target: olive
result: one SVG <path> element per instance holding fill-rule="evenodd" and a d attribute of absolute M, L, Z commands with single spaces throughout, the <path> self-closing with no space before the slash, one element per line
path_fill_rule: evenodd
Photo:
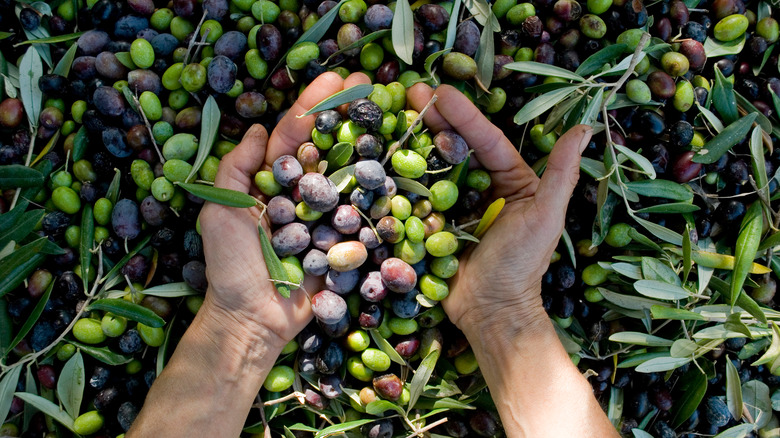
<path fill-rule="evenodd" d="M 657 71 L 650 74 L 647 79 L 647 83 L 653 95 L 660 99 L 667 99 L 673 97 L 676 90 L 676 86 L 673 78 L 667 73 L 661 71 Z"/>

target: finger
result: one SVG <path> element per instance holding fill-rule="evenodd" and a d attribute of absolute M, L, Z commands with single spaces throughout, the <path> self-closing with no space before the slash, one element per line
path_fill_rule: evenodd
<path fill-rule="evenodd" d="M 240 143 L 222 159 L 215 180 L 214 186 L 248 193 L 252 187 L 253 177 L 263 162 L 266 154 L 266 147 L 268 140 L 267 132 L 261 124 L 254 124 L 249 129 Z"/>
<path fill-rule="evenodd" d="M 417 83 L 407 91 L 407 102 L 411 108 L 418 112 L 422 110 L 434 95 L 434 90 L 426 84 L 422 83 Z M 423 119 L 426 126 L 435 132 L 447 129 L 453 129 L 450 125 L 439 112 L 435 107 L 431 107 L 424 115 Z"/>
<path fill-rule="evenodd" d="M 589 142 L 592 135 L 592 128 L 587 125 L 577 125 L 568 131 L 558 140 L 549 156 L 546 168 L 534 197 L 536 203 L 540 210 L 546 212 L 550 215 L 562 218 L 579 177 L 579 165 L 582 152 Z"/>
<path fill-rule="evenodd" d="M 361 84 L 371 84 L 370 78 L 365 74 L 360 72 L 356 72 L 349 75 L 344 81 L 343 89 L 345 89 Z"/>
<path fill-rule="evenodd" d="M 344 81 L 337 73 L 327 72 L 320 76 L 306 88 L 275 128 L 269 140 L 265 162 L 270 167 L 277 158 L 283 155 L 295 155 L 300 144 L 311 139 L 311 131 L 314 125 L 315 115 L 311 115 L 300 118 L 296 117 L 303 114 L 318 103 L 333 94 L 342 90 Z"/>

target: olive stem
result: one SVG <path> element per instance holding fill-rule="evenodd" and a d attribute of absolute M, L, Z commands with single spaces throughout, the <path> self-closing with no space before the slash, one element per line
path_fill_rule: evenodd
<path fill-rule="evenodd" d="M 424 427 L 420 429 L 416 429 L 414 433 L 407 436 L 406 438 L 412 438 L 416 436 L 419 436 L 425 432 L 426 432 L 438 426 L 447 422 L 449 417 L 445 417 Z"/>
<path fill-rule="evenodd" d="M 190 41 L 187 51 L 183 60 L 183 65 L 187 65 L 189 60 L 191 51 L 196 41 L 195 35 L 198 35 L 200 29 L 205 20 L 208 11 L 204 11 L 202 17 L 197 26 L 193 32 L 193 37 Z"/>
<path fill-rule="evenodd" d="M 371 221 L 360 209 L 353 205 L 352 204 L 352 208 L 360 215 L 365 219 L 374 233 L 380 244 L 384 241 L 383 240 L 379 235 L 378 232 L 375 227 Z"/>
<path fill-rule="evenodd" d="M 427 112 L 435 103 L 438 99 L 438 95 L 434 94 L 425 106 L 419 113 L 418 115 L 409 126 L 404 134 L 400 138 L 397 143 L 398 148 L 402 147 L 405 142 L 412 133 L 412 132 L 422 121 L 424 116 Z M 394 152 L 396 151 L 391 147 L 382 163 L 384 165 L 391 156 L 392 156 L 391 151 Z"/>
<path fill-rule="evenodd" d="M 292 399 L 296 399 L 302 404 L 304 404 L 304 400 L 305 396 L 304 394 L 300 392 L 295 391 L 280 398 L 275 399 L 264 402 L 262 402 L 262 406 L 272 406 L 276 404 L 285 402 Z"/>
<path fill-rule="evenodd" d="M 159 158 L 161 163 L 164 164 L 165 160 L 154 138 L 153 130 L 149 121 L 141 105 L 137 96 L 133 93 L 133 100 L 137 108 L 139 113 L 142 117 L 144 121 L 146 127 L 150 136 L 150 139 Z"/>

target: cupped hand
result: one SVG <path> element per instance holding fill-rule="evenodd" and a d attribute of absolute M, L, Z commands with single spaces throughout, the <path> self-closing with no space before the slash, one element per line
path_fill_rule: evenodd
<path fill-rule="evenodd" d="M 425 123 L 434 133 L 446 129 L 455 129 L 474 151 L 475 158 L 492 175 L 492 199 L 506 198 L 505 207 L 479 244 L 470 246 L 460 258 L 459 271 L 450 283 L 450 295 L 442 303 L 451 321 L 464 331 L 486 330 L 495 325 L 507 327 L 532 327 L 535 323 L 548 319 L 541 305 L 541 279 L 563 231 L 566 208 L 578 180 L 580 155 L 592 136 L 592 129 L 585 125 L 575 126 L 559 139 L 549 157 L 546 169 L 540 180 L 501 130 L 494 125 L 461 93 L 451 86 L 443 85 L 434 90 L 424 84 L 417 84 L 408 91 L 409 104 L 419 112 L 435 93 L 438 99 L 424 116 Z"/>
<path fill-rule="evenodd" d="M 244 209 L 227 207 L 207 202 L 200 216 L 209 286 L 206 299 L 219 309 L 224 316 L 236 320 L 228 322 L 252 330 L 268 332 L 272 338 L 265 341 L 277 343 L 279 348 L 293 338 L 312 318 L 310 302 L 303 289 L 293 290 L 289 299 L 281 297 L 270 280 L 259 243 L 257 224 L 262 212 L 259 207 Z M 315 116 L 297 117 L 330 95 L 359 83 L 371 83 L 365 74 L 355 74 L 344 80 L 336 73 L 325 73 L 308 86 L 278 124 L 270 137 L 259 123 L 252 126 L 238 145 L 221 160 L 214 186 L 251 194 L 263 202 L 267 201 L 252 182 L 256 172 L 263 169 L 270 170 L 276 158 L 287 154 L 295 156 L 299 146 L 310 139 Z M 304 282 L 304 288 L 312 294 L 318 292 L 318 279 L 307 277 Z M 263 217 L 263 227 L 270 234 L 267 218 Z"/>

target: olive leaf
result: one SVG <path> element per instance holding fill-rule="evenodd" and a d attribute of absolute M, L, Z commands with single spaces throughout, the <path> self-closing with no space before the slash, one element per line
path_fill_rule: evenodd
<path fill-rule="evenodd" d="M 100 299 L 91 303 L 88 307 L 89 310 L 100 310 L 135 321 L 154 328 L 162 327 L 166 324 L 164 320 L 151 310 L 138 304 L 133 303 L 124 299 Z"/>
<path fill-rule="evenodd" d="M 653 436 L 647 432 L 641 429 L 637 428 L 632 428 L 631 431 L 633 435 L 634 438 L 653 438 Z"/>
<path fill-rule="evenodd" d="M 16 288 L 30 274 L 39 266 L 44 262 L 45 256 L 41 251 L 48 239 L 44 237 L 42 237 L 18 249 L 8 256 L 0 260 L 0 297 L 4 296 L 9 292 Z"/>
<path fill-rule="evenodd" d="M 529 122 L 560 103 L 565 99 L 575 92 L 575 87 L 570 87 L 543 94 L 530 101 L 518 111 L 514 118 L 515 124 L 522 125 Z"/>
<path fill-rule="evenodd" d="M 617 149 L 620 153 L 624 155 L 631 161 L 637 165 L 643 173 L 647 174 L 650 179 L 655 179 L 656 175 L 655 169 L 650 161 L 646 158 L 640 154 L 622 145 L 618 144 L 614 144 L 615 149 Z"/>
<path fill-rule="evenodd" d="M 434 369 L 440 354 L 440 350 L 436 349 L 427 354 L 425 358 L 420 363 L 414 375 L 410 384 L 410 399 L 408 405 L 407 411 L 411 411 L 415 406 L 427 383 Z"/>
<path fill-rule="evenodd" d="M 321 430 L 315 434 L 315 438 L 325 438 L 330 436 L 337 435 L 350 430 L 363 426 L 364 425 L 378 420 L 374 419 L 366 419 L 364 420 L 357 420 L 333 425 L 328 427 Z"/>
<path fill-rule="evenodd" d="M 446 37 L 443 51 L 447 51 L 451 49 L 454 45 L 457 33 L 457 26 L 458 28 L 462 0 L 455 0 L 450 14 L 450 18 L 446 32 Z"/>
<path fill-rule="evenodd" d="M 755 126 L 751 135 L 749 144 L 751 153 L 751 160 L 753 172 L 759 192 L 768 195 L 768 180 L 766 172 L 766 168 L 763 145 L 762 128 L 759 126 Z"/>
<path fill-rule="evenodd" d="M 676 428 L 689 419 L 697 409 L 706 394 L 708 386 L 708 379 L 706 374 L 700 371 L 698 367 L 691 367 L 681 378 L 678 386 L 679 390 L 671 411 L 673 415 L 671 421 L 672 425 Z"/>
<path fill-rule="evenodd" d="M 771 121 L 746 98 L 738 92 L 734 91 L 738 109 L 744 110 L 747 113 L 753 113 L 757 114 L 756 121 L 755 121 L 765 132 L 770 133 L 776 136 L 780 134 L 780 128 L 773 125 Z"/>
<path fill-rule="evenodd" d="M 491 203 L 488 207 L 479 222 L 473 234 L 478 239 L 482 238 L 487 231 L 494 222 L 504 207 L 506 202 L 504 198 L 500 198 Z"/>
<path fill-rule="evenodd" d="M 52 280 L 49 285 L 38 301 L 35 307 L 27 318 L 25 322 L 18 331 L 16 335 L 5 348 L 2 349 L 7 356 L 19 342 L 25 338 L 38 320 L 45 308 L 48 302 L 54 286 L 56 282 Z"/>
<path fill-rule="evenodd" d="M 611 102 L 607 105 L 607 110 L 613 110 L 630 107 L 635 107 L 637 104 L 627 97 L 626 93 L 616 93 L 613 98 Z M 643 104 L 643 106 L 659 106 L 664 105 L 660 102 L 654 101 L 650 101 Z"/>
<path fill-rule="evenodd" d="M 772 54 L 774 50 L 775 44 L 771 44 L 765 51 L 760 64 L 752 66 L 754 76 L 758 76 L 765 66 Z"/>
<path fill-rule="evenodd" d="M 116 52 L 115 55 L 118 61 L 127 68 L 131 70 L 133 70 L 137 68 L 132 60 L 132 59 L 129 52 Z"/>
<path fill-rule="evenodd" d="M 567 98 L 553 109 L 548 115 L 544 122 L 543 129 L 543 135 L 546 135 L 555 130 L 560 124 L 564 117 L 570 117 L 569 113 L 573 111 L 579 112 L 579 110 L 574 110 L 575 107 L 580 107 L 581 102 L 586 98 L 583 94 L 580 96 L 571 96 Z M 573 86 L 570 84 L 552 83 L 547 85 L 563 85 L 563 87 L 556 87 L 551 89 L 550 91 Z M 535 91 L 539 93 L 548 91 Z M 530 88 L 525 90 L 530 92 Z M 596 160 L 588 159 L 592 161 Z"/>
<path fill-rule="evenodd" d="M 12 342 L 12 335 L 13 335 L 11 318 L 8 312 L 8 304 L 6 300 L 0 300 L 0 353 L 13 349 L 8 347 Z"/>
<path fill-rule="evenodd" d="M 719 68 L 714 68 L 715 81 L 712 90 L 712 100 L 713 104 L 725 123 L 730 124 L 737 120 L 739 116 L 737 108 L 736 98 L 734 94 L 733 86 L 723 75 Z"/>
<path fill-rule="evenodd" d="M 676 285 L 681 286 L 681 282 L 676 272 L 670 266 L 655 258 L 651 257 L 642 257 L 641 262 L 641 266 L 643 278 L 649 280 L 653 280 Z"/>
<path fill-rule="evenodd" d="M 139 107 L 136 103 L 136 98 L 133 93 L 129 86 L 121 87 L 121 91 L 126 101 L 129 105 L 132 110 L 140 115 Z"/>
<path fill-rule="evenodd" d="M 28 363 L 25 378 L 25 392 L 32 393 L 30 394 L 38 395 L 37 384 L 35 376 L 31 369 L 33 364 Z M 31 406 L 25 406 L 24 410 L 23 423 L 23 430 L 29 430 L 29 426 L 31 422 L 34 415 L 39 411 L 35 407 Z"/>
<path fill-rule="evenodd" d="M 340 169 L 333 173 L 328 177 L 334 184 L 339 192 L 343 191 L 349 184 L 354 174 L 355 169 L 355 165 L 350 165 Z"/>
<path fill-rule="evenodd" d="M 389 401 L 380 399 L 371 402 L 365 407 L 366 413 L 376 416 L 381 416 L 387 411 L 393 411 L 401 415 L 405 415 L 404 410 L 397 405 Z"/>
<path fill-rule="evenodd" d="M 70 430 L 75 433 L 74 428 L 74 419 L 66 412 L 52 402 L 40 396 L 23 392 L 18 392 L 14 395 L 38 409 L 46 415 L 52 418 Z"/>
<path fill-rule="evenodd" d="M 150 241 L 152 236 L 148 234 L 145 238 L 138 242 L 134 248 L 129 252 L 122 257 L 114 266 L 110 268 L 106 275 L 105 274 L 100 282 L 108 285 L 111 280 L 118 274 L 120 269 L 133 257 L 144 248 Z M 104 264 L 107 259 L 104 258 Z"/>
<path fill-rule="evenodd" d="M 81 32 L 77 32 L 63 35 L 59 35 L 42 38 L 32 39 L 25 40 L 18 43 L 13 46 L 15 47 L 27 44 L 50 44 L 70 41 L 78 38 L 85 33 L 82 30 Z"/>
<path fill-rule="evenodd" d="M 370 329 L 369 334 L 370 332 L 371 337 L 374 342 L 383 352 L 389 356 L 392 361 L 402 366 L 408 365 L 407 363 L 386 339 L 379 333 L 377 329 Z"/>
<path fill-rule="evenodd" d="M 392 41 L 394 50 L 399 59 L 410 65 L 413 63 L 414 40 L 414 29 L 413 14 L 410 6 L 408 0 L 397 0 L 391 27 L 392 31 Z"/>
<path fill-rule="evenodd" d="M 583 124 L 593 126 L 595 123 L 602 106 L 604 95 L 604 88 L 599 88 L 595 95 L 591 98 L 580 119 L 580 123 Z"/>
<path fill-rule="evenodd" d="M 741 53 L 744 47 L 746 40 L 745 34 L 733 41 L 725 42 L 721 42 L 712 37 L 708 37 L 703 44 L 706 56 L 708 58 L 716 57 Z"/>
<path fill-rule="evenodd" d="M 634 56 L 633 54 L 627 56 L 621 61 L 613 67 L 600 74 L 606 76 L 623 74 L 627 70 L 631 63 Z M 638 58 L 637 62 L 640 62 L 648 54 L 643 51 L 636 57 Z"/>
<path fill-rule="evenodd" d="M 63 405 L 66 411 L 71 417 L 75 418 L 79 416 L 85 384 L 85 371 L 83 358 L 80 352 L 76 352 L 64 365 L 59 375 L 57 383 L 57 394 L 58 398 Z"/>
<path fill-rule="evenodd" d="M 478 93 L 487 92 L 492 82 L 493 71 L 494 69 L 495 45 L 493 32 L 497 30 L 492 25 L 492 20 L 482 29 L 479 46 L 475 55 L 475 61 L 477 65 L 477 70 L 475 80 L 479 86 Z M 490 13 L 493 18 L 492 10 Z"/>
<path fill-rule="evenodd" d="M 707 321 L 705 317 L 698 313 L 683 309 L 655 306 L 650 307 L 651 314 L 653 319 L 664 320 L 684 320 Z"/>
<path fill-rule="evenodd" d="M 576 252 L 571 238 L 568 232 L 564 228 L 561 238 L 562 238 L 568 254 L 572 263 L 572 267 L 576 269 L 577 265 L 576 258 Z"/>
<path fill-rule="evenodd" d="M 686 228 L 683 234 L 682 248 L 683 256 L 683 278 L 682 282 L 685 283 L 687 282 L 693 264 L 692 255 L 692 244 L 690 234 L 690 228 L 686 223 Z"/>
<path fill-rule="evenodd" d="M 599 287 L 598 290 L 607 301 L 623 308 L 630 310 L 650 310 L 653 306 L 668 307 L 672 307 L 671 303 L 636 296 L 620 294 L 609 290 L 605 288 Z"/>
<path fill-rule="evenodd" d="M 328 152 L 325 159 L 327 161 L 328 165 L 326 172 L 332 172 L 345 166 L 352 156 L 354 152 L 354 146 L 349 142 L 339 142 L 332 147 Z"/>
<path fill-rule="evenodd" d="M 60 59 L 52 72 L 54 74 L 62 76 L 67 77 L 69 73 L 78 48 L 78 45 L 74 43 L 70 47 Z"/>
<path fill-rule="evenodd" d="M 93 208 L 91 204 L 87 203 L 83 206 L 80 230 L 79 259 L 81 267 L 81 274 L 84 290 L 88 290 L 88 270 L 91 264 L 92 254 L 91 250 L 94 240 L 94 234 L 95 228 L 93 212 Z"/>
<path fill-rule="evenodd" d="M 727 355 L 726 358 L 726 399 L 729 411 L 734 419 L 738 421 L 741 419 L 743 410 L 742 389 L 738 371 Z"/>
<path fill-rule="evenodd" d="M 682 243 L 682 236 L 678 233 L 656 223 L 643 219 L 632 214 L 633 219 L 652 234 L 658 238 L 669 243 L 680 246 Z"/>
<path fill-rule="evenodd" d="M 598 51 L 584 60 L 576 70 L 575 74 L 581 77 L 589 75 L 598 71 L 606 64 L 612 62 L 625 52 L 628 47 L 624 44 L 612 44 Z"/>
<path fill-rule="evenodd" d="M 21 366 L 17 366 L 4 373 L 5 374 L 0 381 L 0 420 L 4 423 L 8 416 L 11 406 L 17 384 L 18 383 L 22 368 Z"/>
<path fill-rule="evenodd" d="M 369 84 L 359 84 L 336 93 L 321 101 L 303 114 L 296 116 L 300 118 L 322 111 L 335 108 L 343 104 L 348 103 L 360 98 L 364 98 L 373 92 L 373 85 Z"/>
<path fill-rule="evenodd" d="M 622 418 L 624 399 L 624 393 L 622 388 L 611 387 L 610 398 L 607 410 L 607 416 L 614 427 L 619 427 Z"/>
<path fill-rule="evenodd" d="M 592 226 L 591 240 L 594 247 L 599 246 L 603 241 L 607 235 L 614 211 L 619 202 L 619 198 L 613 193 L 608 190 L 608 181 L 605 179 L 600 182 L 598 187 L 597 208 L 597 213 Z"/>
<path fill-rule="evenodd" d="M 207 201 L 230 207 L 241 208 L 247 208 L 257 206 L 257 201 L 253 197 L 245 193 L 234 190 L 226 189 L 203 184 L 183 183 L 177 183 L 177 185 L 190 193 Z"/>
<path fill-rule="evenodd" d="M 356 41 L 338 50 L 329 56 L 320 64 L 324 66 L 329 63 L 331 59 L 348 51 L 353 49 L 362 47 L 367 44 L 377 39 L 387 36 L 391 31 L 390 29 L 382 29 L 370 33 L 362 37 Z"/>
<path fill-rule="evenodd" d="M 86 129 L 83 125 L 76 133 L 74 140 L 72 154 L 72 158 L 74 162 L 81 160 L 86 149 L 89 143 L 89 137 Z"/>
<path fill-rule="evenodd" d="M 753 426 L 760 429 L 766 426 L 769 422 L 772 416 L 771 399 L 770 400 L 769 388 L 766 384 L 758 380 L 750 380 L 742 385 L 742 392 L 745 408 L 754 420 Z"/>
<path fill-rule="evenodd" d="M 760 242 L 763 225 L 763 215 L 760 202 L 756 200 L 748 209 L 743 219 L 740 229 L 735 248 L 735 266 L 730 289 L 731 303 L 732 307 L 740 293 L 751 268 Z"/>
<path fill-rule="evenodd" d="M 392 177 L 397 186 L 400 190 L 404 190 L 422 196 L 428 197 L 432 196 L 431 192 L 422 184 L 414 180 L 408 178 L 400 177 Z"/>
<path fill-rule="evenodd" d="M 448 49 L 443 49 L 439 51 L 433 53 L 427 56 L 424 65 L 425 72 L 429 75 L 427 79 L 420 79 L 421 83 L 422 81 L 432 80 L 437 86 L 439 82 L 438 78 L 435 73 L 434 64 L 440 57 L 450 52 L 452 48 Z"/>
<path fill-rule="evenodd" d="M 144 295 L 149 295 L 166 298 L 184 297 L 185 296 L 198 295 L 199 293 L 184 282 L 180 282 L 176 283 L 169 283 L 148 288 L 143 290 Z"/>
<path fill-rule="evenodd" d="M 107 347 L 97 347 L 90 345 L 83 344 L 73 340 L 69 340 L 68 342 L 74 345 L 81 351 L 87 354 L 103 363 L 113 366 L 123 365 L 128 363 L 134 359 L 130 356 L 126 356 L 113 352 Z"/>
<path fill-rule="evenodd" d="M 40 209 L 24 212 L 19 219 L 14 223 L 9 223 L 4 226 L 0 226 L 3 231 L 0 234 L 0 247 L 3 247 L 10 242 L 20 242 L 31 233 L 38 224 L 45 214 L 45 210 Z M 21 209 L 14 209 L 21 213 Z"/>
<path fill-rule="evenodd" d="M 661 204 L 646 207 L 636 210 L 637 213 L 645 213 L 668 214 L 691 213 L 700 210 L 700 207 L 695 205 L 682 202 Z"/>
<path fill-rule="evenodd" d="M 670 356 L 665 357 L 659 357 L 651 359 L 639 365 L 635 368 L 635 372 L 646 373 L 663 372 L 673 370 L 691 362 L 692 358 L 674 358 Z"/>
<path fill-rule="evenodd" d="M 196 157 L 189 175 L 185 178 L 185 182 L 191 182 L 209 156 L 217 136 L 221 118 L 221 114 L 217 103 L 213 96 L 209 96 L 203 107 L 201 119 L 201 130 L 198 145 L 198 149 Z"/>
<path fill-rule="evenodd" d="M 623 332 L 615 333 L 609 337 L 609 340 L 613 342 L 656 347 L 670 347 L 673 345 L 673 341 L 645 333 L 625 331 Z"/>
<path fill-rule="evenodd" d="M 497 32 L 501 30 L 497 17 L 493 13 L 490 4 L 484 0 L 465 0 L 465 6 L 481 26 L 488 26 L 488 22 L 491 28 L 492 27 L 493 31 Z"/>
<path fill-rule="evenodd" d="M 175 314 L 174 315 L 169 322 L 166 327 L 163 342 L 158 349 L 156 360 L 156 375 L 159 377 L 163 369 L 166 362 L 166 357 L 170 343 L 171 332 L 174 326 Z"/>
<path fill-rule="evenodd" d="M 115 174 L 110 184 L 106 194 L 106 198 L 110 200 L 114 206 L 118 199 L 119 195 L 121 179 L 121 171 L 115 168 Z"/>
<path fill-rule="evenodd" d="M 586 80 L 580 75 L 559 67 L 533 61 L 520 61 L 506 64 L 504 68 L 509 70 L 528 73 L 536 75 L 566 79 L 572 80 L 578 82 L 582 82 Z"/>
<path fill-rule="evenodd" d="M 629 181 L 625 183 L 626 187 L 639 195 L 651 197 L 657 197 L 681 201 L 687 201 L 693 199 L 693 192 L 687 187 L 672 181 L 663 179 L 656 179 L 654 180 L 649 180 Z"/>
<path fill-rule="evenodd" d="M 43 67 L 39 53 L 32 45 L 27 50 L 21 61 L 19 69 L 20 73 L 19 77 L 20 95 L 29 122 L 32 127 L 37 127 L 40 113 L 43 95 L 38 85 L 38 81 L 43 74 Z"/>
<path fill-rule="evenodd" d="M 657 351 L 659 352 L 643 353 L 635 353 L 617 364 L 617 368 L 621 369 L 626 368 L 633 368 L 651 359 L 662 357 L 669 357 L 669 353 L 666 351 Z"/>
<path fill-rule="evenodd" d="M 11 164 L 0 166 L 0 188 L 9 189 L 15 188 L 40 187 L 44 184 L 44 176 L 38 171 L 30 167 L 18 164 Z"/>
<path fill-rule="evenodd" d="M 262 254 L 271 279 L 274 280 L 274 285 L 279 293 L 285 298 L 289 298 L 291 289 L 290 285 L 283 283 L 289 281 L 289 277 L 287 271 L 274 251 L 272 244 L 261 224 L 258 222 L 258 231 Z"/>
<path fill-rule="evenodd" d="M 42 160 L 44 156 L 46 156 L 52 148 L 56 145 L 59 140 L 61 133 L 62 132 L 58 129 L 54 134 L 49 140 L 45 146 L 37 155 L 35 159 L 31 162 L 31 166 L 36 164 L 38 161 Z"/>

